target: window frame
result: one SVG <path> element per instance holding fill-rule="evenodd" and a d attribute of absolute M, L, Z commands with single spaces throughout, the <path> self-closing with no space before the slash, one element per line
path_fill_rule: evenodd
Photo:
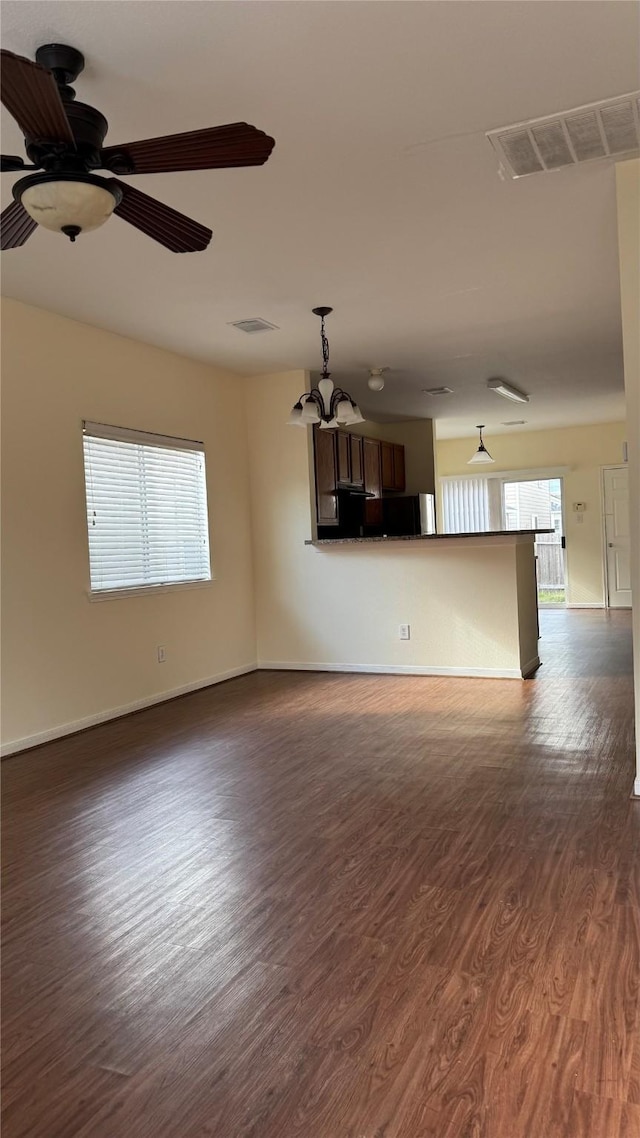
<path fill-rule="evenodd" d="M 213 567 L 209 497 L 205 447 L 203 441 L 187 439 L 133 428 L 126 428 L 89 420 L 82 420 L 82 453 L 84 492 L 84 520 L 86 541 L 88 581 L 86 591 L 87 599 L 93 603 L 133 597 L 150 596 L 163 593 L 210 587 L 216 579 Z M 105 589 L 94 589 L 91 583 L 91 561 L 88 518 L 88 491 L 87 470 L 84 446 L 85 437 L 103 438 L 115 441 L 129 442 L 135 445 L 146 445 L 168 449 L 201 451 L 205 465 L 204 475 L 209 576 L 205 578 L 144 584 L 127 585 Z"/>

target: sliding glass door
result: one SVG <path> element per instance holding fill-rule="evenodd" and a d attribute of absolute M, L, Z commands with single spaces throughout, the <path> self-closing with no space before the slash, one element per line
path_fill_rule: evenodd
<path fill-rule="evenodd" d="M 566 601 L 566 580 L 562 498 L 562 478 L 545 478 L 533 480 L 502 481 L 502 504 L 505 529 L 547 529 L 552 532 L 538 534 L 535 543 L 538 583 L 538 597 L 540 605 L 551 606 L 565 605 Z"/>

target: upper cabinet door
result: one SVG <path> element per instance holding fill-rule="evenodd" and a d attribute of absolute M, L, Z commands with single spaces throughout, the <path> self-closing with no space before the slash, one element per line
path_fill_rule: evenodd
<path fill-rule="evenodd" d="M 398 444 L 394 444 L 393 449 L 394 473 L 394 489 L 398 491 L 404 491 L 406 487 L 405 472 L 405 449 L 403 445 Z"/>
<path fill-rule="evenodd" d="M 374 495 L 377 498 L 381 497 L 382 492 L 381 469 L 381 450 L 380 443 L 376 440 L 365 438 L 363 442 L 364 486 L 366 492 Z"/>
<path fill-rule="evenodd" d="M 394 444 L 382 441 L 380 443 L 381 464 L 382 478 L 382 490 L 395 490 L 394 463 Z"/>
<path fill-rule="evenodd" d="M 336 440 L 334 431 L 315 429 L 314 435 L 315 472 L 316 482 L 317 520 L 318 525 L 338 525 L 338 505 L 336 493 Z"/>
<path fill-rule="evenodd" d="M 364 479 L 363 454 L 363 438 L 353 434 L 349 434 L 351 454 L 351 483 L 355 486 L 363 487 Z"/>
<path fill-rule="evenodd" d="M 349 433 L 342 431 L 337 431 L 337 456 L 338 482 L 342 484 L 350 484 L 352 479 L 352 471 L 351 452 L 350 437 Z"/>

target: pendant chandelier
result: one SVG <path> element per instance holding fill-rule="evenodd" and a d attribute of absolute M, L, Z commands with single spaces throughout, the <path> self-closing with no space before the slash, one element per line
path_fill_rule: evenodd
<path fill-rule="evenodd" d="M 482 433 L 485 424 L 476 426 L 479 431 L 479 445 L 477 450 L 469 460 L 467 464 L 483 464 L 492 463 L 495 461 L 486 449 L 484 445 Z"/>
<path fill-rule="evenodd" d="M 302 395 L 293 407 L 288 421 L 290 425 L 304 426 L 317 424 L 322 428 L 327 429 L 350 425 L 364 421 L 364 417 L 356 403 L 349 394 L 340 388 L 335 388 L 328 369 L 329 361 L 329 346 L 325 331 L 325 319 L 333 310 L 329 307 L 317 307 L 311 311 L 321 319 L 321 339 L 323 363 L 323 369 L 318 385 Z"/>

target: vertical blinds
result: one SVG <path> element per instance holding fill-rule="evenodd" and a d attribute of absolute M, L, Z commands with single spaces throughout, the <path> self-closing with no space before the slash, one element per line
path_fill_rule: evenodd
<path fill-rule="evenodd" d="M 211 579 L 204 449 L 200 443 L 86 422 L 83 436 L 90 565 L 91 590 L 95 592 Z"/>
<path fill-rule="evenodd" d="M 444 533 L 466 533 L 504 529 L 502 495 L 502 481 L 494 477 L 473 477 L 467 476 L 459 478 L 442 478 Z"/>
<path fill-rule="evenodd" d="M 489 502 L 488 479 L 469 477 L 458 479 L 443 480 L 443 508 L 445 532 L 450 533 L 481 532 L 489 529 Z"/>

